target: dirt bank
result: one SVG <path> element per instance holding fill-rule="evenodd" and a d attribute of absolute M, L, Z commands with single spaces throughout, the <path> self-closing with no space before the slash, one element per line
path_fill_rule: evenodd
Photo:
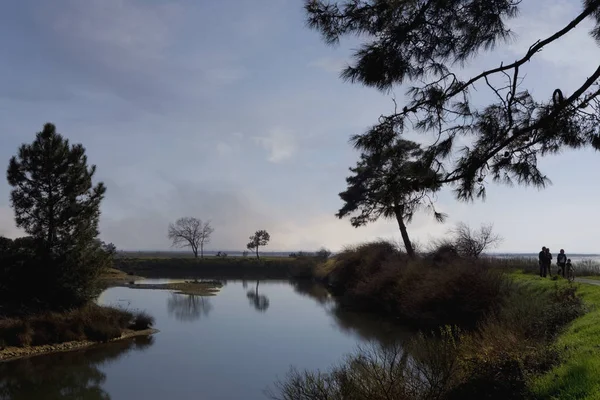
<path fill-rule="evenodd" d="M 207 282 L 197 281 L 199 282 L 187 281 L 189 282 L 157 284 L 135 284 L 127 283 L 113 284 L 113 286 L 126 287 L 136 289 L 172 290 L 177 293 L 182 294 L 205 296 L 213 296 L 218 293 L 222 285 L 218 282 Z"/>

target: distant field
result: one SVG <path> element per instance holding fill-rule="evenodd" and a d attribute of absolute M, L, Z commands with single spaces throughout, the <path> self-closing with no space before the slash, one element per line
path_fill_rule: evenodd
<path fill-rule="evenodd" d="M 190 251 L 185 252 L 181 251 L 119 251 L 116 257 L 123 258 L 136 258 L 140 259 L 157 258 L 161 259 L 182 258 L 186 258 L 193 259 L 194 257 Z M 284 259 L 290 259 L 288 252 L 260 252 L 260 259 L 275 259 L 279 260 Z M 229 252 L 225 251 L 228 257 L 243 257 L 243 252 Z M 214 259 L 217 253 L 217 252 L 212 251 L 210 252 L 205 252 L 203 257 Z M 248 252 L 247 258 L 256 258 L 255 253 Z"/>

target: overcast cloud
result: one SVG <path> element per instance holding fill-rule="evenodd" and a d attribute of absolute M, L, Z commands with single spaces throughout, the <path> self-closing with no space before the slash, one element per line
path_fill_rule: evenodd
<path fill-rule="evenodd" d="M 170 249 L 166 234 L 168 223 L 183 215 L 212 220 L 215 229 L 211 250 L 242 250 L 253 231 L 266 228 L 271 234 L 270 250 L 310 250 L 324 245 L 336 251 L 345 245 L 378 238 L 399 238 L 394 221 L 383 221 L 355 230 L 347 220 L 338 220 L 333 216 L 341 204 L 337 194 L 344 188 L 347 169 L 357 158 L 347 141 L 352 134 L 361 133 L 381 115 L 392 110 L 391 96 L 338 80 L 339 71 L 348 63 L 352 42 L 333 49 L 322 43 L 317 33 L 306 28 L 301 0 L 234 0 L 203 2 L 187 0 L 20 0 L 0 4 L 0 44 L 4 52 L 0 64 L 0 164 L 5 166 L 21 142 L 30 142 L 46 122 L 53 122 L 70 141 L 83 143 L 108 189 L 102 208 L 101 237 L 123 249 Z M 600 192 L 595 176 L 600 166 L 600 155 L 591 151 L 567 152 L 540 162 L 554 185 L 543 191 L 519 187 L 490 186 L 486 203 L 460 204 L 446 191 L 439 196 L 438 208 L 451 216 L 447 225 L 435 224 L 429 215 L 418 216 L 408 229 L 418 242 L 442 235 L 454 223 L 462 221 L 475 225 L 490 221 L 505 239 L 500 251 L 536 251 L 542 244 L 579 252 L 600 252 L 596 234 L 600 218 L 596 208 Z M 600 52 L 588 34 L 590 23 L 548 48 L 527 65 L 526 85 L 537 95 L 548 97 L 557 86 L 567 92 L 597 68 Z M 465 74 L 515 60 L 533 43 L 569 21 L 580 10 L 580 2 L 564 0 L 526 0 L 522 15 L 512 23 L 518 37 L 491 56 L 484 56 L 466 68 Z M 14 237 L 21 233 L 14 227 L 7 183 L 0 181 L 0 234 Z M 402 104 L 402 87 L 393 93 Z"/>

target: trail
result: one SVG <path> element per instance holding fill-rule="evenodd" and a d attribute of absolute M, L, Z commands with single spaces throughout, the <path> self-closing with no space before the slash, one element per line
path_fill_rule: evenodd
<path fill-rule="evenodd" d="M 599 280 L 595 280 L 582 278 L 575 278 L 575 281 L 579 283 L 584 283 L 593 285 L 600 286 L 600 282 Z"/>

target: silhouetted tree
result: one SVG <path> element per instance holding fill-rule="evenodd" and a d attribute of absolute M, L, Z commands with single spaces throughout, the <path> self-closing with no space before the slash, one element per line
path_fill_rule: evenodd
<path fill-rule="evenodd" d="M 317 251 L 315 255 L 315 257 L 321 260 L 326 260 L 331 256 L 332 252 L 329 250 L 323 247 Z"/>
<path fill-rule="evenodd" d="M 493 232 L 493 224 L 484 224 L 477 230 L 472 229 L 470 226 L 464 223 L 459 223 L 449 232 L 453 235 L 453 239 L 452 243 L 460 255 L 468 257 L 478 258 L 481 253 L 488 249 L 495 247 L 502 241 L 501 237 Z"/>
<path fill-rule="evenodd" d="M 88 167 L 84 146 L 80 144 L 70 145 L 68 140 L 58 133 L 54 125 L 47 123 L 31 144 L 24 144 L 19 148 L 18 155 L 11 158 L 7 172 L 8 183 L 12 186 L 11 201 L 15 214 L 17 226 L 22 227 L 31 237 L 13 241 L 14 264 L 19 267 L 13 269 L 14 284 L 21 283 L 18 290 L 29 289 L 21 293 L 2 293 L 13 301 L 37 302 L 36 307 L 55 307 L 66 308 L 87 302 L 97 294 L 96 279 L 107 262 L 107 255 L 97 237 L 101 202 L 105 193 L 105 187 L 101 182 L 93 186 L 92 179 L 97 168 L 93 165 Z M 35 285 L 29 278 L 35 276 Z"/>
<path fill-rule="evenodd" d="M 41 241 L 46 249 L 51 252 L 88 244 L 98 236 L 98 222 L 100 214 L 100 205 L 106 190 L 102 182 L 93 186 L 92 179 L 96 170 L 95 164 L 88 168 L 84 147 L 80 144 L 70 145 L 68 139 L 57 133 L 54 124 L 47 123 L 41 132 L 37 133 L 35 141 L 30 144 L 23 144 L 19 149 L 18 155 L 11 158 L 7 172 L 8 183 L 13 187 L 11 194 L 11 203 L 15 213 L 16 226 L 23 228 L 28 234 Z"/>
<path fill-rule="evenodd" d="M 547 37 L 533 43 L 521 58 L 482 72 L 469 79 L 462 79 L 460 70 L 481 52 L 494 50 L 496 44 L 512 37 L 507 22 L 518 14 L 522 2 L 513 0 L 401 0 L 393 1 L 371 0 L 305 0 L 305 6 L 309 26 L 319 31 L 327 44 L 336 44 L 344 37 L 358 36 L 365 41 L 354 53 L 354 60 L 341 74 L 342 78 L 353 83 L 358 82 L 382 91 L 389 91 L 396 85 L 411 83 L 406 93 L 407 101 L 402 109 L 381 117 L 379 123 L 365 133 L 369 146 L 376 149 L 384 141 L 377 139 L 387 132 L 382 126 L 391 126 L 398 136 L 408 130 L 434 135 L 435 141 L 428 143 L 420 157 L 424 166 L 437 172 L 437 183 L 453 185 L 458 200 L 485 198 L 486 178 L 505 184 L 515 183 L 543 188 L 550 180 L 538 168 L 537 158 L 571 148 L 591 147 L 600 150 L 600 64 L 590 65 L 590 74 L 570 93 L 565 94 L 559 89 L 550 88 L 538 98 L 523 87 L 524 71 L 538 54 L 576 29 L 588 29 L 580 24 L 586 19 L 593 19 L 594 26 L 590 33 L 596 40 L 600 40 L 600 0 L 583 0 L 579 15 Z M 481 107 L 473 104 L 470 94 L 471 88 L 477 88 L 478 94 L 487 89 L 494 99 Z M 466 146 L 457 138 L 468 135 Z"/>
<path fill-rule="evenodd" d="M 179 219 L 173 224 L 169 225 L 168 237 L 172 242 L 172 246 L 183 247 L 190 247 L 195 257 L 198 258 L 198 250 L 200 250 L 201 259 L 203 256 L 204 244 L 210 243 L 210 237 L 214 230 L 211 226 L 209 221 L 203 223 L 202 220 L 192 217 L 184 217 Z"/>
<path fill-rule="evenodd" d="M 250 241 L 247 245 L 248 250 L 255 250 L 257 259 L 259 259 L 259 246 L 266 246 L 270 240 L 270 234 L 265 230 L 260 230 L 255 232 L 254 236 L 250 236 Z"/>
<path fill-rule="evenodd" d="M 388 218 L 395 218 L 398 224 L 407 254 L 412 257 L 415 253 L 406 226 L 420 207 L 432 210 L 436 220 L 443 222 L 445 215 L 434 210 L 432 195 L 442 186 L 436 183 L 437 173 L 429 168 L 420 161 L 423 151 L 419 145 L 414 142 L 397 138 L 392 128 L 388 126 L 381 129 L 389 129 L 386 136 L 379 136 L 386 142 L 370 147 L 369 137 L 355 136 L 353 140 L 355 146 L 363 151 L 356 167 L 349 169 L 354 174 L 346 179 L 348 188 L 339 195 L 345 204 L 336 215 L 339 219 L 351 215 L 352 226 L 359 227 L 375 221 L 381 217 Z"/>

